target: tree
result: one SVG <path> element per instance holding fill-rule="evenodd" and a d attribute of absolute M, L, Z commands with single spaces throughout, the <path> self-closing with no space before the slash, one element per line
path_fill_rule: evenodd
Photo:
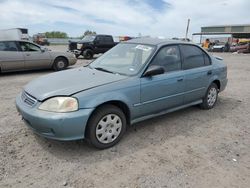
<path fill-rule="evenodd" d="M 82 36 L 79 37 L 82 38 L 87 35 L 94 35 L 98 34 L 94 31 L 88 30 L 86 30 Z"/>
<path fill-rule="evenodd" d="M 97 33 L 94 31 L 87 30 L 84 32 L 84 36 L 89 35 L 95 35 Z"/>
<path fill-rule="evenodd" d="M 54 31 L 50 32 L 46 32 L 45 35 L 47 38 L 68 38 L 68 37 L 67 33 L 58 31 Z"/>

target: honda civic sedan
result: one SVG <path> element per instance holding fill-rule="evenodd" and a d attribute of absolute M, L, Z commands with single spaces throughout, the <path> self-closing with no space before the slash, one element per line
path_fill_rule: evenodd
<path fill-rule="evenodd" d="M 94 146 L 101 149 L 110 147 L 117 143 L 123 136 L 128 126 L 137 122 L 194 105 L 199 105 L 204 109 L 210 109 L 214 107 L 217 101 L 218 93 L 225 89 L 227 82 L 227 68 L 221 58 L 211 56 L 200 47 L 191 43 L 149 38 L 142 38 L 123 42 L 113 48 L 87 66 L 46 75 L 32 81 L 26 85 L 16 99 L 16 105 L 17 109 L 25 123 L 36 133 L 44 137 L 59 140 L 69 140 L 86 139 Z"/>

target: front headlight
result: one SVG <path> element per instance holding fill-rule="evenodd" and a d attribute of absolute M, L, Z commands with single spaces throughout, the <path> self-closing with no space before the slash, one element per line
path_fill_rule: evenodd
<path fill-rule="evenodd" d="M 46 111 L 55 112 L 70 112 L 78 110 L 78 102 L 76 98 L 68 97 L 53 97 L 55 98 L 51 98 L 45 101 L 40 105 L 38 109 Z"/>

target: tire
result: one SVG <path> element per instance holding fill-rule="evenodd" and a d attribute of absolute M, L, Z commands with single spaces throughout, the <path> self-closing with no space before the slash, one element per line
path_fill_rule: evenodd
<path fill-rule="evenodd" d="M 78 59 L 80 55 L 81 54 L 75 54 L 75 57 Z"/>
<path fill-rule="evenodd" d="M 68 65 L 67 59 L 62 57 L 57 57 L 59 58 L 56 58 L 53 65 L 53 69 L 56 71 L 60 71 L 66 69 L 66 68 Z"/>
<path fill-rule="evenodd" d="M 92 50 L 88 49 L 86 49 L 83 53 L 84 58 L 87 59 L 92 59 L 94 54 Z"/>
<path fill-rule="evenodd" d="M 126 130 L 126 118 L 122 110 L 119 108 L 113 105 L 105 105 L 96 109 L 95 111 L 90 118 L 87 125 L 86 133 L 86 137 L 90 144 L 99 149 L 105 149 L 111 147 L 120 141 Z"/>
<path fill-rule="evenodd" d="M 218 91 L 218 86 L 214 83 L 212 83 L 209 87 L 203 100 L 203 103 L 201 104 L 201 108 L 204 109 L 208 110 L 209 109 L 213 108 L 215 105 L 217 101 L 218 95 L 219 89 Z"/>

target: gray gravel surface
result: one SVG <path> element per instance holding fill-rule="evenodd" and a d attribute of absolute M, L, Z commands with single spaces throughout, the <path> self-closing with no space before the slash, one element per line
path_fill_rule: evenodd
<path fill-rule="evenodd" d="M 225 91 L 220 94 L 218 102 L 215 108 L 211 110 L 202 110 L 197 107 L 192 107 L 136 124 L 136 130 L 130 127 L 118 145 L 106 150 L 96 150 L 83 141 L 61 142 L 49 140 L 36 135 L 22 122 L 16 111 L 14 101 L 17 94 L 21 91 L 23 86 L 33 79 L 52 72 L 52 70 L 34 71 L 4 74 L 0 75 L 0 176 L 0 187 L 89 187 L 134 187 L 188 187 L 192 188 L 211 187 L 249 187 L 250 181 L 250 55 L 228 54 L 215 54 L 223 57 L 228 67 L 229 84 Z M 89 63 L 80 58 L 74 68 Z M 65 50 L 66 46 L 51 47 L 58 50 Z"/>

